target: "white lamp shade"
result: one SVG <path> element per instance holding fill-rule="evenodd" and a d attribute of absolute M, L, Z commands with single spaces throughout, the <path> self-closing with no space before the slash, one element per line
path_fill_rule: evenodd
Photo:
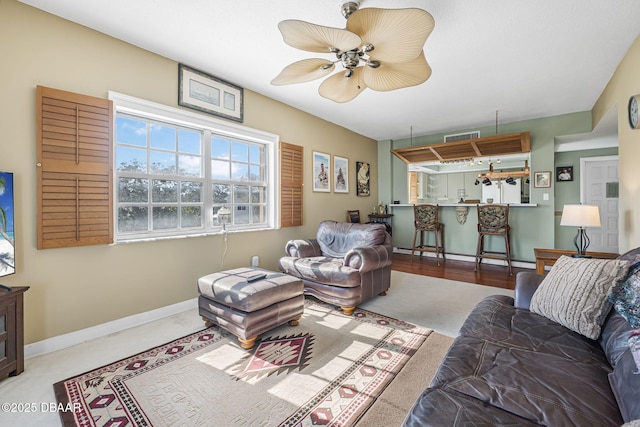
<path fill-rule="evenodd" d="M 565 226 L 590 227 L 600 227 L 601 225 L 598 205 L 564 205 L 560 225 Z"/>

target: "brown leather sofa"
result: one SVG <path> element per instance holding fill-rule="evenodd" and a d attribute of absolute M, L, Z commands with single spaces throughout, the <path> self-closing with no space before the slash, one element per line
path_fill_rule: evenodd
<path fill-rule="evenodd" d="M 323 221 L 318 227 L 316 239 L 302 240 L 292 240 L 287 243 L 285 249 L 286 255 L 279 260 L 280 271 L 303 280 L 305 295 L 310 295 L 330 304 L 340 306 L 345 314 L 351 315 L 357 305 L 380 294 L 384 295 L 390 286 L 392 251 L 391 237 L 387 232 L 384 224 L 365 224 L 328 221 Z"/>
<path fill-rule="evenodd" d="M 591 340 L 528 310 L 532 295 L 544 277 L 531 272 L 520 272 L 516 279 L 515 299 L 507 296 L 491 296 L 480 302 L 466 320 L 430 385 L 418 398 L 404 422 L 404 426 L 492 426 L 496 425 L 527 426 L 620 426 L 625 422 L 640 419 L 640 374 L 633 374 L 637 369 L 627 341 L 633 327 L 622 316 L 612 309 L 605 321 L 599 340 Z M 632 261 L 640 250 L 636 249 L 620 257 Z"/>

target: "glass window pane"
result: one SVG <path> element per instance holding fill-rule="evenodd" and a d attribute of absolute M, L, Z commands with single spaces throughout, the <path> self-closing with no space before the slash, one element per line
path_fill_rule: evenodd
<path fill-rule="evenodd" d="M 248 144 L 246 143 L 234 141 L 232 144 L 232 161 L 248 162 Z"/>
<path fill-rule="evenodd" d="M 165 149 L 167 150 L 176 151 L 176 129 L 171 127 L 164 126 L 155 124 L 151 124 L 150 129 L 150 146 L 153 148 Z"/>
<path fill-rule="evenodd" d="M 118 181 L 118 201 L 123 202 L 144 203 L 148 202 L 148 188 L 149 182 L 147 179 L 129 178 L 120 178 Z"/>
<path fill-rule="evenodd" d="M 177 181 L 167 180 L 153 180 L 152 185 L 152 202 L 156 203 L 169 202 L 176 203 L 178 202 L 177 187 Z"/>
<path fill-rule="evenodd" d="M 266 203 L 266 189 L 263 187 L 251 187 L 251 203 Z"/>
<path fill-rule="evenodd" d="M 116 146 L 116 169 L 122 171 L 143 172 L 147 172 L 147 153 L 146 149 L 139 149 L 120 146 Z"/>
<path fill-rule="evenodd" d="M 176 154 L 167 152 L 151 151 L 150 154 L 151 173 L 160 174 L 174 175 L 176 172 Z"/>
<path fill-rule="evenodd" d="M 179 152 L 191 154 L 201 154 L 201 133 L 195 131 L 180 129 L 178 132 L 178 136 Z"/>
<path fill-rule="evenodd" d="M 239 186 L 234 186 L 234 202 L 235 204 L 242 203 L 249 203 L 249 187 L 247 186 L 243 186 L 237 185 Z"/>
<path fill-rule="evenodd" d="M 230 173 L 229 171 L 230 167 L 230 163 L 226 161 L 216 160 L 212 160 L 211 169 L 211 178 L 215 180 L 221 180 L 228 181 L 230 178 Z"/>
<path fill-rule="evenodd" d="M 198 203 L 202 201 L 202 182 L 192 182 L 186 181 L 181 183 L 181 202 L 186 203 Z"/>
<path fill-rule="evenodd" d="M 251 163 L 258 164 L 260 164 L 262 159 L 261 153 L 262 151 L 260 146 L 254 145 L 250 145 L 249 149 L 250 151 L 250 156 L 249 158 Z"/>
<path fill-rule="evenodd" d="M 183 228 L 202 227 L 202 210 L 200 206 L 186 206 L 181 208 L 181 225 Z"/>
<path fill-rule="evenodd" d="M 185 155 L 178 155 L 179 169 L 179 175 L 184 176 L 192 176 L 201 177 L 201 157 L 197 156 Z"/>
<path fill-rule="evenodd" d="M 226 204 L 230 203 L 230 199 L 231 189 L 229 185 L 219 184 L 214 184 L 213 189 L 213 203 L 217 203 Z"/>
<path fill-rule="evenodd" d="M 266 214 L 266 210 L 264 205 L 253 205 L 251 206 L 252 212 L 252 223 L 255 224 L 265 224 L 267 223 Z"/>
<path fill-rule="evenodd" d="M 148 231 L 148 208 L 139 206 L 128 206 L 118 208 L 118 232 L 133 232 Z"/>
<path fill-rule="evenodd" d="M 123 117 L 117 117 L 116 122 L 116 137 L 117 143 L 122 144 L 134 145 L 146 147 L 147 143 L 147 133 L 146 122 L 145 122 Z"/>
<path fill-rule="evenodd" d="M 213 158 L 224 159 L 230 159 L 230 150 L 229 141 L 225 139 L 217 137 L 211 137 L 211 154 Z"/>
<path fill-rule="evenodd" d="M 260 169 L 261 169 L 259 165 L 250 165 L 249 168 L 249 180 L 254 182 L 258 182 L 262 180 L 261 177 Z"/>
<path fill-rule="evenodd" d="M 158 207 L 153 207 L 153 230 L 166 229 L 174 229 L 178 227 L 178 211 L 177 207 L 173 206 L 162 206 Z"/>
<path fill-rule="evenodd" d="M 247 205 L 236 205 L 233 211 L 233 224 L 250 224 L 249 206 Z"/>
<path fill-rule="evenodd" d="M 232 180 L 241 181 L 248 181 L 248 172 L 249 174 L 248 164 L 236 163 L 232 163 Z"/>

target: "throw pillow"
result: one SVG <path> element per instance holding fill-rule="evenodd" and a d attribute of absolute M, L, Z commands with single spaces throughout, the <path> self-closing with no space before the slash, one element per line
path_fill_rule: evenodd
<path fill-rule="evenodd" d="M 533 295 L 530 306 L 531 311 L 548 318 L 576 332 L 592 339 L 597 339 L 601 332 L 601 326 L 612 305 L 609 301 L 608 296 L 613 286 L 625 278 L 629 268 L 629 261 L 617 260 L 582 258 L 575 258 L 563 256 L 559 258 Z"/>
<path fill-rule="evenodd" d="M 632 331 L 629 338 L 629 344 L 630 350 L 633 356 L 637 369 L 637 371 L 633 374 L 640 374 L 640 329 L 635 329 L 637 330 Z"/>
<path fill-rule="evenodd" d="M 609 298 L 612 303 L 614 308 L 630 323 L 633 328 L 640 328 L 640 263 L 636 257 L 636 262 L 631 266 L 625 280 L 614 287 Z"/>

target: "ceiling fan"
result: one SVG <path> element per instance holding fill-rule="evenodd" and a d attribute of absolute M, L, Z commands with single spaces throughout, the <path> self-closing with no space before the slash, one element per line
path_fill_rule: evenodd
<path fill-rule="evenodd" d="M 319 95 L 339 103 L 349 102 L 368 87 L 377 91 L 388 91 L 421 84 L 429 78 L 432 71 L 424 56 L 423 47 L 435 24 L 432 16 L 424 10 L 415 8 L 397 9 L 359 8 L 359 2 L 347 2 L 342 5 L 342 14 L 347 20 L 346 29 L 322 26 L 299 20 L 283 20 L 278 26 L 286 43 L 293 47 L 310 52 L 335 54 L 336 60 L 317 58 L 305 59 L 288 65 L 270 83 L 274 85 L 283 85 L 307 82 L 327 76 L 334 71 L 336 63 L 340 63 L 346 71 L 336 73 L 324 80 L 319 87 Z"/>

